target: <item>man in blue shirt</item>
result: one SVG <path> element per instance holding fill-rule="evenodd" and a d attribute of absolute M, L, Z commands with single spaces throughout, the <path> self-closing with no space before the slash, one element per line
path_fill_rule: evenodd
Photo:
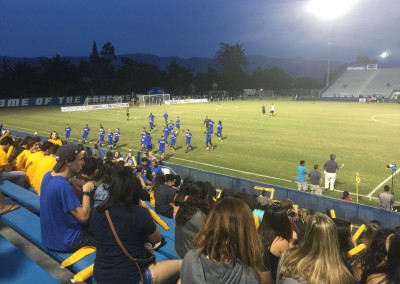
<path fill-rule="evenodd" d="M 161 163 L 163 159 L 165 154 L 166 146 L 167 144 L 168 146 L 168 142 L 166 140 L 164 136 L 162 136 L 161 139 L 158 140 L 159 150 L 160 157 L 160 161 Z"/>
<path fill-rule="evenodd" d="M 99 137 L 97 143 L 101 147 L 103 146 L 105 134 L 105 130 L 101 124 L 100 126 L 99 133 Z"/>
<path fill-rule="evenodd" d="M 117 145 L 119 141 L 121 133 L 120 132 L 120 128 L 117 128 L 115 133 L 114 134 L 114 140 L 113 145 L 114 149 L 117 148 Z"/>
<path fill-rule="evenodd" d="M 90 181 L 83 185 L 83 197 L 82 202 L 77 198 L 71 185 L 69 179 L 79 173 L 84 163 L 83 158 L 83 153 L 79 151 L 77 145 L 67 144 L 58 149 L 56 153 L 56 166 L 44 176 L 41 187 L 40 204 L 40 220 L 42 243 L 49 249 L 61 252 L 73 252 L 84 246 L 94 246 L 94 240 L 87 230 L 82 229 L 82 224 L 87 223 L 90 213 L 90 193 L 95 187 L 94 182 Z"/>
<path fill-rule="evenodd" d="M 85 144 L 86 142 L 86 138 L 87 140 L 90 131 L 90 127 L 89 129 L 88 124 L 86 124 L 83 130 L 82 137 L 82 142 L 80 143 Z"/>
<path fill-rule="evenodd" d="M 181 132 L 181 128 L 180 130 L 181 127 L 180 124 L 181 122 L 179 117 L 178 116 L 175 126 L 177 130 L 177 133 Z"/>
<path fill-rule="evenodd" d="M 214 120 L 213 122 L 210 118 L 209 125 L 209 130 L 211 131 L 211 135 L 213 136 L 214 128 Z"/>
<path fill-rule="evenodd" d="M 222 143 L 222 128 L 223 128 L 221 120 L 219 120 L 217 127 L 217 136 Z"/>
<path fill-rule="evenodd" d="M 305 161 L 301 159 L 300 164 L 297 169 L 297 176 L 298 190 L 301 191 L 306 191 L 307 189 L 307 171 L 305 167 Z"/>
<path fill-rule="evenodd" d="M 168 124 L 168 114 L 166 110 L 163 116 L 166 124 Z"/>
<path fill-rule="evenodd" d="M 192 134 L 189 129 L 187 129 L 186 136 L 186 152 L 184 153 L 188 153 L 190 147 L 191 148 L 192 148 L 191 144 Z"/>
<path fill-rule="evenodd" d="M 113 140 L 114 134 L 111 129 L 108 129 L 108 138 L 107 142 L 109 149 L 109 150 L 113 150 Z"/>
<path fill-rule="evenodd" d="M 213 150 L 213 145 L 211 139 L 212 134 L 210 126 L 205 133 L 206 149 L 208 152 L 211 147 L 211 150 Z"/>
<path fill-rule="evenodd" d="M 170 146 L 171 146 L 173 150 L 172 150 L 174 153 L 175 149 L 177 135 L 174 130 L 171 131 L 171 135 Z"/>
<path fill-rule="evenodd" d="M 170 128 L 167 123 L 164 128 L 164 135 L 167 140 L 168 137 L 170 132 Z"/>
<path fill-rule="evenodd" d="M 72 130 L 70 126 L 68 124 L 67 127 L 65 129 L 65 133 L 66 141 L 69 141 L 71 136 L 71 132 Z"/>

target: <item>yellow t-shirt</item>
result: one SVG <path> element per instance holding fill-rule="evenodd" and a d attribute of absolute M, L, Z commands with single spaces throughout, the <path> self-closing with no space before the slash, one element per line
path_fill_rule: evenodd
<path fill-rule="evenodd" d="M 3 171 L 4 170 L 4 166 L 8 164 L 8 159 L 7 154 L 0 146 L 0 171 Z"/>
<path fill-rule="evenodd" d="M 43 177 L 47 172 L 52 170 L 56 163 L 56 160 L 54 156 L 44 156 L 43 158 L 39 160 L 32 181 L 32 187 L 34 188 L 38 195 L 40 195 L 40 189 Z"/>
<path fill-rule="evenodd" d="M 48 139 L 48 141 L 56 145 L 62 146 L 63 144 L 61 140 L 59 139 L 50 139 L 52 138 Z"/>
<path fill-rule="evenodd" d="M 16 161 L 16 170 L 19 171 L 24 171 L 25 169 L 26 162 L 28 158 L 31 154 L 30 150 L 25 149 L 17 156 Z"/>
<path fill-rule="evenodd" d="M 11 154 L 14 150 L 14 146 L 10 146 L 7 152 L 7 158 L 9 158 Z"/>
<path fill-rule="evenodd" d="M 38 164 L 39 160 L 43 158 L 44 156 L 43 152 L 39 151 L 39 152 L 32 153 L 28 158 L 26 162 L 25 168 L 26 178 L 27 182 L 32 186 L 32 179 L 33 181 L 35 171 Z"/>

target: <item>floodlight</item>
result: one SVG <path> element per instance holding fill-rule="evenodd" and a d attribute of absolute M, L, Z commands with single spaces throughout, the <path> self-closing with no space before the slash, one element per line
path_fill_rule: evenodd
<path fill-rule="evenodd" d="M 348 12 L 354 5 L 358 0 L 311 0 L 307 7 L 310 12 L 315 14 L 318 17 L 322 19 L 331 20 L 341 16 Z"/>

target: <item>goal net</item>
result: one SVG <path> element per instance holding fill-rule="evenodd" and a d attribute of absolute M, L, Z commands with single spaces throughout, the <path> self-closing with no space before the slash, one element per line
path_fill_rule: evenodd
<path fill-rule="evenodd" d="M 155 105 L 160 104 L 158 105 L 165 104 L 169 104 L 170 102 L 170 94 L 156 94 L 152 95 L 137 95 L 137 96 L 139 100 L 139 107 L 145 107 L 151 105 Z"/>
<path fill-rule="evenodd" d="M 103 109 L 116 109 L 125 108 L 129 107 L 129 103 L 123 103 L 123 99 L 122 96 L 101 96 L 97 97 L 86 97 L 86 98 L 83 105 L 85 110 L 87 111 Z"/>

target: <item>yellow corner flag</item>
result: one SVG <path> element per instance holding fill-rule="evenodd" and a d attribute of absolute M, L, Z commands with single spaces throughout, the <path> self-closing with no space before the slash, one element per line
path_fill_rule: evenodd
<path fill-rule="evenodd" d="M 358 172 L 356 172 L 355 180 L 356 182 L 356 201 L 358 204 L 358 186 L 360 182 L 360 176 Z"/>

